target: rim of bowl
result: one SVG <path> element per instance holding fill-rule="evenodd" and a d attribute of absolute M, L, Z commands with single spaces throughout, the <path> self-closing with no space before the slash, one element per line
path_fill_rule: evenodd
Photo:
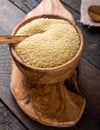
<path fill-rule="evenodd" d="M 35 19 L 42 18 L 51 18 L 64 20 L 68 22 L 73 25 L 74 29 L 75 28 L 79 35 L 80 41 L 80 45 L 78 51 L 74 57 L 72 57 L 72 59 L 63 64 L 59 65 L 60 66 L 50 67 L 42 68 L 29 65 L 28 64 L 24 62 L 25 61 L 21 59 L 16 52 L 13 46 L 11 45 L 13 44 L 9 44 L 9 46 L 12 57 L 14 57 L 15 60 L 24 66 L 32 70 L 34 69 L 37 70 L 46 71 L 50 70 L 54 70 L 59 69 L 70 64 L 76 59 L 78 58 L 81 53 L 81 56 L 84 48 L 84 43 L 82 31 L 80 29 L 77 25 L 68 19 L 64 17 L 57 15 L 53 15 L 49 14 L 51 15 L 47 14 L 49 15 L 40 15 L 32 17 L 21 22 L 16 26 L 12 32 L 12 35 L 16 35 L 16 34 L 20 27 L 24 26 L 26 24 L 31 21 Z"/>

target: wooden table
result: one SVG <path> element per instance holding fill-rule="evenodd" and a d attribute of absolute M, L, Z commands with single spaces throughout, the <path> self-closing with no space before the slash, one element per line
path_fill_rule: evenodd
<path fill-rule="evenodd" d="M 8 45 L 0 45 L 0 130 L 48 130 L 59 130 L 57 129 L 66 130 L 99 130 L 100 128 L 100 93 L 99 95 L 100 87 L 100 27 L 96 28 L 90 27 L 92 28 L 88 28 L 88 27 L 83 25 L 79 22 L 78 22 L 80 18 L 80 10 L 81 0 L 62 0 L 62 2 L 67 9 L 72 13 L 77 23 L 77 24 L 81 29 L 83 33 L 85 42 L 85 48 L 84 53 L 79 65 L 78 70 L 79 74 L 78 75 L 78 83 L 81 91 L 84 95 L 86 98 L 87 103 L 85 111 L 81 119 L 74 127 L 70 128 L 58 128 L 48 127 L 34 121 L 28 118 L 20 109 L 17 105 L 11 94 L 9 85 L 10 81 L 10 63 L 11 57 L 9 51 Z M 39 4 L 41 0 L 25 0 L 21 1 L 15 0 L 0 0 L 0 34 L 10 34 L 13 28 L 22 20 L 26 13 L 27 13 L 34 8 Z"/>

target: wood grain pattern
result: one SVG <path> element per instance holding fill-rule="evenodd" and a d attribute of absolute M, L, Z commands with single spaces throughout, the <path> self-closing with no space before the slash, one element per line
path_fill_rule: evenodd
<path fill-rule="evenodd" d="M 42 15 L 51 14 L 55 15 L 59 15 L 63 17 L 67 18 L 72 21 L 74 21 L 73 17 L 70 12 L 66 9 L 64 8 L 60 2 L 60 0 L 42 0 L 42 2 L 33 10 L 35 11 L 32 11 L 25 17 L 30 18 L 32 16 Z"/>
<path fill-rule="evenodd" d="M 11 45 L 10 48 L 11 54 L 18 68 L 26 78 L 22 79 L 18 71 L 14 71 L 13 72 L 14 68 L 12 68 L 11 84 L 10 84 L 12 92 L 18 104 L 21 108 L 28 116 L 37 121 L 50 126 L 63 127 L 67 127 L 72 126 L 76 124 L 80 118 L 84 110 L 85 106 L 85 100 L 81 94 L 79 96 L 70 92 L 65 89 L 63 83 L 66 78 L 70 78 L 71 75 L 75 69 L 78 63 L 83 51 L 84 44 L 82 35 L 80 30 L 74 25 L 75 23 L 72 16 L 69 12 L 65 10 L 58 0 L 54 1 L 55 0 L 43 0 L 38 7 L 33 10 L 27 14 L 24 20 L 20 23 L 18 25 L 14 30 L 12 34 L 15 35 L 18 29 L 25 24 L 36 18 L 43 17 L 62 19 L 67 20 L 68 19 L 73 22 L 71 23 L 76 29 L 79 34 L 80 38 L 80 48 L 77 54 L 69 64 L 66 63 L 66 64 L 60 67 L 57 67 L 49 69 L 45 69 L 33 68 L 29 66 L 22 62 L 16 54 L 14 49 Z M 29 86 L 33 86 L 33 89 L 29 90 L 23 90 L 24 86 L 25 87 L 22 81 L 23 81 L 24 80 L 28 81 L 29 85 Z M 28 106 L 26 103 L 25 105 L 25 100 L 30 100 Z M 14 78 L 13 79 L 14 73 L 20 78 Z M 18 86 L 16 84 L 15 86 L 16 79 L 19 81 Z M 18 98 L 18 94 L 19 94 L 21 98 L 23 94 L 23 98 L 21 99 Z M 46 101 L 45 95 L 47 95 L 48 101 Z M 46 108 L 47 109 L 49 108 L 48 112 L 46 112 Z M 29 91 L 28 95 L 26 96 L 27 91 L 28 93 Z M 39 95 L 39 93 L 41 95 L 41 99 Z M 27 96 L 28 96 L 29 99 L 27 99 Z M 40 15 L 39 17 L 37 16 Z"/>
<path fill-rule="evenodd" d="M 99 52 L 100 48 L 99 44 L 100 36 L 99 38 L 100 29 L 98 28 L 88 28 L 84 26 L 83 26 L 79 23 L 77 23 L 83 31 L 85 40 L 85 49 L 84 58 L 82 58 L 81 63 L 79 67 L 79 75 L 78 82 L 81 90 L 84 94 L 86 98 L 87 102 L 85 113 L 81 119 L 78 124 L 71 128 L 63 128 L 63 130 L 95 130 L 93 129 L 98 130 L 100 129 L 100 105 L 99 101 L 100 97 L 99 91 L 100 81 L 99 79 L 100 75 L 100 71 L 94 67 L 100 68 Z M 9 61 L 10 63 L 10 54 L 8 53 L 4 53 L 8 51 L 8 47 L 7 45 L 3 45 L 1 46 L 0 47 L 0 97 L 3 101 L 10 109 L 19 119 L 29 130 L 59 130 L 59 128 L 47 127 L 29 119 L 19 108 L 14 101 L 11 95 L 9 87 L 9 82 L 10 66 Z M 11 25 L 6 23 L 9 23 L 9 17 L 5 17 L 6 19 L 4 22 L 2 17 L 0 20 L 0 25 L 2 25 L 3 30 L 7 30 L 7 33 L 11 32 L 11 30 L 15 25 L 15 24 L 19 22 L 16 20 L 22 19 L 24 15 L 23 12 L 19 11 L 17 13 L 18 7 L 19 9 L 21 6 L 24 6 L 22 9 L 27 12 L 29 11 L 41 1 L 39 0 L 29 0 L 25 0 L 27 4 L 23 4 L 23 1 L 20 1 L 20 4 L 14 10 L 14 6 L 12 7 L 11 4 L 8 4 L 8 2 L 7 0 L 6 1 L 5 5 L 9 5 L 8 7 L 12 9 L 14 13 L 13 13 L 12 15 L 15 20 L 15 22 L 13 19 Z M 80 16 L 79 11 L 80 1 L 66 0 L 62 0 L 64 4 L 65 7 L 70 10 L 76 20 L 79 20 Z M 18 4 L 19 2 L 18 0 L 13 0 L 11 1 L 16 3 L 14 4 Z M 3 11 L 4 13 L 6 12 L 11 15 L 11 11 L 9 11 L 10 9 L 8 11 Z M 1 34 L 5 34 L 4 32 L 0 32 Z M 18 19 L 14 17 L 16 16 L 19 18 Z M 5 22 L 7 26 L 4 26 Z M 14 126 L 15 130 L 17 126 Z M 27 6 L 27 5 L 29 5 L 28 9 Z M 16 13 L 18 14 L 13 16 L 14 15 L 13 14 L 17 14 Z M 5 0 L 1 0 L 4 2 Z M 29 3 L 32 2 L 32 4 Z M 0 6 L 3 7 L 3 6 L 4 5 Z M 1 27 L 0 28 L 2 31 Z M 74 8 L 75 6 L 75 10 Z"/>
<path fill-rule="evenodd" d="M 0 45 L 0 130 L 6 129 L 9 130 L 9 129 L 16 130 L 20 129 L 24 130 L 28 130 L 27 129 L 16 116 L 12 113 L 11 109 L 10 109 L 6 106 L 10 106 L 12 105 L 8 102 L 10 101 L 11 103 L 11 95 L 9 87 L 10 79 L 10 58 L 11 58 L 10 56 L 9 49 L 8 45 Z M 14 14 L 18 13 L 17 12 L 16 6 L 14 11 L 14 6 L 12 4 L 8 4 L 9 2 L 6 0 L 1 0 L 0 3 L 0 35 L 3 35 L 7 34 L 13 30 L 9 30 L 12 28 L 16 25 L 17 22 L 20 22 L 17 20 L 15 24 L 14 21 L 10 24 L 12 24 L 12 27 L 8 27 L 9 26 L 10 26 L 8 17 L 11 12 L 9 12 L 9 9 L 12 8 Z M 6 14 L 8 15 L 6 18 Z M 20 18 L 16 19 L 18 20 Z M 5 2 L 5 7 L 4 5 Z M 8 7 L 7 4 L 9 5 Z M 3 15 L 4 13 L 4 17 Z M 8 8 L 5 8 L 6 7 Z M 5 11 L 6 10 L 8 11 Z M 14 13 L 15 12 L 17 13 Z M 13 17 L 13 14 L 12 15 Z M 7 25 L 8 23 L 8 26 Z M 13 99 L 12 100 L 13 102 Z M 14 105 L 14 102 L 13 103 Z"/>
<path fill-rule="evenodd" d="M 31 118 L 46 125 L 52 126 L 63 127 L 68 126 L 66 127 L 72 126 L 77 122 L 82 114 L 83 111 L 85 106 L 85 101 L 84 97 L 82 97 L 80 92 L 77 90 L 77 86 L 73 86 L 76 91 L 74 93 L 68 90 L 65 87 L 64 83 L 62 82 L 54 84 L 40 84 L 36 83 L 31 86 L 30 87 L 29 81 L 28 83 L 26 79 L 25 81 L 25 76 L 20 72 L 14 63 L 12 65 L 11 85 L 11 90 L 18 104 L 25 113 Z M 76 82 L 75 80 L 74 82 Z M 16 83 L 17 81 L 17 85 Z"/>
<path fill-rule="evenodd" d="M 84 58 L 88 61 L 94 66 L 100 70 L 100 61 L 99 59 L 100 55 L 100 51 L 97 50 L 100 50 L 100 43 L 99 45 L 100 37 L 100 28 L 88 28 L 88 27 L 83 25 L 79 22 L 80 18 L 80 10 L 81 0 L 61 0 L 61 1 L 65 8 L 69 10 L 72 13 L 75 20 L 77 24 L 81 29 L 84 35 L 85 43 Z M 10 1 L 16 5 L 20 8 L 22 9 L 20 10 L 24 10 L 24 12 L 28 13 L 30 11 L 35 7 L 42 1 L 40 0 L 29 0 L 31 2 L 27 2 L 29 1 L 27 0 L 26 0 L 26 4 L 23 4 L 23 3 L 21 0 L 19 5 L 18 2 L 19 4 L 18 0 L 8 0 Z M 22 7 L 24 8 L 21 8 Z"/>
<path fill-rule="evenodd" d="M 24 13 L 17 8 L 17 7 L 13 5 L 7 0 L 1 0 L 0 3 L 0 25 L 3 29 L 4 30 L 8 33 L 6 34 L 11 34 L 12 31 L 15 26 L 22 20 L 25 15 L 25 13 Z"/>
<path fill-rule="evenodd" d="M 84 129 L 91 130 L 89 129 L 94 130 L 94 129 L 99 130 L 99 122 L 100 116 L 99 111 L 100 113 L 99 108 L 100 104 L 98 99 L 100 98 L 99 91 L 100 82 L 99 78 L 100 76 L 100 72 L 87 62 L 86 60 L 82 59 L 80 63 L 79 69 L 78 73 L 79 71 L 78 81 L 79 87 L 81 91 L 85 96 L 87 101 L 87 104 L 85 112 L 83 116 L 79 122 L 78 123 L 78 124 L 71 128 L 63 128 L 63 130 L 82 130 L 86 130 Z M 5 72 L 5 74 L 4 75 L 0 81 L 0 96 L 1 98 L 9 107 L 23 123 L 29 130 L 59 130 L 59 128 L 55 128 L 47 127 L 29 119 L 19 108 L 16 104 L 11 95 L 9 85 L 8 86 L 9 82 L 7 79 L 7 83 L 5 83 L 5 79 L 4 77 L 7 76 L 9 80 L 9 74 L 8 76 L 7 71 L 9 71 L 9 66 L 8 69 L 5 69 L 2 64 L 1 70 L 2 69 L 2 67 Z M 95 89 L 97 81 L 98 78 L 98 82 L 97 89 Z M 4 50 L 2 53 L 3 59 L 4 57 Z M 68 90 L 73 90 L 73 86 Z M 93 97 L 95 97 L 95 101 L 94 102 Z M 92 92 L 91 89 L 91 83 L 92 85 Z M 3 62 L 0 62 L 0 66 L 1 64 Z M 1 75 L 2 77 L 2 73 L 0 73 Z M 89 86 L 89 90 L 88 92 L 88 88 Z M 87 76 L 84 75 L 87 74 Z M 94 110 L 95 107 L 95 112 Z M 60 130 L 62 130 L 61 128 Z M 92 78 L 89 78 L 90 77 Z M 97 93 L 99 94 L 96 94 Z"/>
<path fill-rule="evenodd" d="M 11 112 L 12 111 L 7 110 L 9 109 L 4 106 L 6 105 L 2 103 L 0 99 L 0 130 L 4 130 L 4 129 L 8 130 L 12 129 L 13 130 L 19 130 L 17 129 L 21 130 L 19 129 L 26 130 L 26 129 L 20 122 Z"/>
<path fill-rule="evenodd" d="M 27 38 L 29 36 L 20 36 L 16 35 L 18 36 L 6 35 L 0 35 L 0 44 L 12 44 L 20 42 Z"/>
<path fill-rule="evenodd" d="M 10 105 L 12 104 L 8 103 L 9 101 L 8 96 L 10 99 L 10 103 L 11 101 L 11 96 L 9 87 L 10 79 L 10 57 L 11 59 L 10 55 L 8 45 L 3 45 L 1 46 L 0 47 L 0 130 L 5 129 L 10 129 L 14 130 L 21 129 L 26 130 L 25 126 L 21 123 L 17 117 L 13 114 L 12 113 L 8 108 L 8 107 L 5 106 L 6 101 L 7 101 L 7 106 L 12 106 Z M 4 29 L 0 29 L 0 34 L 5 34 L 7 33 L 2 30 Z M 2 102 L 3 100 L 4 102 L 4 103 Z M 14 102 L 13 103 L 14 105 Z"/>

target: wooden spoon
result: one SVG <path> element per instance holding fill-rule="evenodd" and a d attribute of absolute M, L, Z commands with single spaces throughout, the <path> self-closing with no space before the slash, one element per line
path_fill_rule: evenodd
<path fill-rule="evenodd" d="M 49 15 L 53 14 L 51 15 L 57 15 L 67 18 L 71 21 L 73 21 L 73 23 L 75 23 L 74 19 L 71 13 L 66 9 L 65 9 L 63 5 L 60 1 L 61 0 L 42 0 L 38 6 L 27 14 L 25 18 L 22 22 L 25 20 L 30 18 L 34 16 L 42 15 L 46 15 L 51 14 Z"/>
<path fill-rule="evenodd" d="M 88 12 L 89 16 L 96 22 L 100 22 L 100 6 L 96 5 L 91 5 L 90 7 L 89 5 Z"/>
<path fill-rule="evenodd" d="M 15 36 L 11 35 L 1 35 L 0 38 L 0 44 L 11 44 L 15 43 L 20 42 L 27 38 L 28 36 L 23 35 L 25 36 L 18 36 L 20 35 Z"/>
<path fill-rule="evenodd" d="M 33 17 L 36 17 L 42 15 L 40 16 L 45 15 L 55 15 L 63 17 L 68 19 L 74 23 L 75 25 L 75 21 L 74 18 L 70 12 L 66 9 L 65 9 L 63 5 L 60 1 L 61 0 L 42 0 L 38 6 L 27 14 L 25 18 L 16 26 L 12 32 L 12 34 L 15 34 L 17 31 L 21 26 L 22 24 L 23 26 L 23 23 Z"/>

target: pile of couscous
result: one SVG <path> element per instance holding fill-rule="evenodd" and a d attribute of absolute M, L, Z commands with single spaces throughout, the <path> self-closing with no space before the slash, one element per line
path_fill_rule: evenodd
<path fill-rule="evenodd" d="M 78 33 L 73 25 L 72 25 L 68 22 L 64 20 L 56 19 L 42 18 L 37 19 L 33 20 L 25 25 L 19 29 L 16 35 L 32 35 L 21 42 L 16 44 L 15 44 L 14 48 L 21 59 L 29 65 L 34 66 L 32 67 L 46 68 L 55 67 L 63 64 L 67 62 L 73 58 L 75 56 L 79 49 L 80 43 L 80 38 Z"/>

